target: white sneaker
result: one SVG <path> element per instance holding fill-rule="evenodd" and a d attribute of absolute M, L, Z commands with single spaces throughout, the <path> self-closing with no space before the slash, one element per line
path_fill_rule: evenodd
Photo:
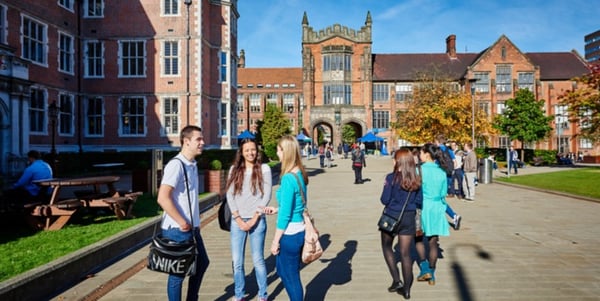
<path fill-rule="evenodd" d="M 460 224 L 462 217 L 460 215 L 456 214 L 455 214 L 453 218 L 454 228 L 455 230 L 459 230 L 460 228 Z"/>

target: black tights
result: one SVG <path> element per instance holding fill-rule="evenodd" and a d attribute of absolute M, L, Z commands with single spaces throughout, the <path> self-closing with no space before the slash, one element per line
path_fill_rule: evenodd
<path fill-rule="evenodd" d="M 401 259 L 402 273 L 405 291 L 410 292 L 410 288 L 413 282 L 412 261 L 410 253 L 410 247 L 412 243 L 413 235 L 398 235 Z M 396 258 L 393 248 L 393 244 L 394 236 L 381 230 L 381 245 L 384 258 L 394 282 L 398 282 L 400 281 Z"/>
<path fill-rule="evenodd" d="M 438 248 L 439 246 L 438 241 L 439 243 L 439 236 L 436 235 L 428 237 L 429 252 L 427 258 L 426 255 L 425 248 L 423 240 L 424 236 L 415 237 L 415 247 L 420 261 L 424 261 L 422 260 L 428 259 L 430 268 L 435 268 L 437 261 L 439 252 Z"/>

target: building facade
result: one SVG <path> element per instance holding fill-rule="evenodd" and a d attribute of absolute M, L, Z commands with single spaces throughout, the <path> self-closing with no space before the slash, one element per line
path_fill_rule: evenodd
<path fill-rule="evenodd" d="M 117 151 L 177 148 L 180 144 L 179 135 L 181 128 L 188 124 L 202 126 L 207 147 L 228 148 L 232 146 L 232 134 L 236 131 L 234 118 L 237 75 L 237 21 L 239 17 L 236 0 L 171 0 L 159 1 L 65 0 L 47 1 L 25 0 L 0 0 L 0 159 L 2 172 L 7 172 L 10 156 L 22 156 L 32 149 L 47 152 Z"/>
<path fill-rule="evenodd" d="M 310 27 L 306 13 L 302 21 L 302 93 L 296 97 L 303 113 L 296 116 L 302 120 L 301 127 L 297 131 L 316 137 L 318 131 L 324 132 L 324 137 L 335 145 L 341 142 L 341 129 L 347 125 L 352 126 L 359 137 L 371 131 L 386 140 L 388 148 L 410 145 L 391 130 L 390 124 L 397 121 L 395 112 L 406 108 L 406 101 L 412 98 L 414 86 L 418 84 L 417 73 L 426 71 L 433 66 L 444 71 L 463 91 L 473 91 L 475 110 L 483 110 L 490 119 L 504 110 L 506 100 L 515 97 L 517 91 L 522 88 L 531 90 L 537 100 L 545 99 L 545 113 L 557 116 L 552 124 L 554 131 L 550 137 L 533 145 L 524 145 L 525 148 L 554 149 L 564 153 L 581 151 L 591 155 L 600 155 L 600 144 L 576 137 L 577 125 L 567 120 L 566 107 L 559 104 L 559 96 L 576 86 L 573 78 L 590 72 L 585 61 L 575 52 L 539 53 L 524 53 L 504 35 L 480 53 L 457 53 L 456 48 L 456 35 L 449 35 L 445 42 L 446 51 L 441 53 L 393 54 L 372 54 L 371 15 L 367 13 L 365 25 L 358 30 L 336 24 L 317 31 Z M 267 77 L 270 70 L 261 68 L 244 68 L 244 85 L 239 86 L 239 94 L 248 94 L 248 85 L 256 85 L 255 78 Z M 476 139 L 479 147 L 507 147 L 510 142 L 506 136 L 487 136 L 487 139 Z M 288 70 L 294 74 L 298 72 L 295 68 L 284 68 L 277 71 Z M 245 124 L 240 123 L 238 133 L 247 128 Z M 260 119 L 262 115 L 256 114 L 253 118 Z M 481 137 L 482 133 L 476 133 L 476 137 Z"/>
<path fill-rule="evenodd" d="M 584 36 L 584 49 L 585 53 L 584 55 L 586 60 L 590 63 L 600 63 L 600 30 L 599 30 Z"/>

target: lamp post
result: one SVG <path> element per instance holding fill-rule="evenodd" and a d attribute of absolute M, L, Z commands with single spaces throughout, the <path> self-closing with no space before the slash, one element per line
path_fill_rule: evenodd
<path fill-rule="evenodd" d="M 54 102 L 50 104 L 48 108 L 49 116 L 51 123 L 51 128 L 52 132 L 51 137 L 51 165 L 54 171 L 55 167 L 55 162 L 57 153 L 56 150 L 55 145 L 56 123 L 58 115 L 59 108 L 56 104 L 56 100 Z"/>
<path fill-rule="evenodd" d="M 475 138 L 475 84 L 477 80 L 478 79 L 471 78 L 473 79 L 469 79 L 469 83 L 471 94 L 471 105 L 472 121 L 471 119 L 472 140 L 473 146 L 476 147 Z"/>
<path fill-rule="evenodd" d="M 562 126 L 562 115 L 560 114 L 556 114 L 556 120 L 555 124 L 557 133 L 557 150 L 559 154 L 562 154 L 562 148 L 561 150 L 562 142 L 561 144 Z"/>

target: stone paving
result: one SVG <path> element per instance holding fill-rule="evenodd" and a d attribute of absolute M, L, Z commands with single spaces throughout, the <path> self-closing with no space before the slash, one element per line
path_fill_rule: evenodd
<path fill-rule="evenodd" d="M 475 202 L 467 203 L 452 197 L 448 202 L 463 217 L 461 229 L 440 240 L 442 253 L 437 266 L 435 287 L 423 282 L 414 282 L 412 289 L 412 300 L 600 300 L 600 223 L 600 203 L 494 183 L 477 185 Z M 392 168 L 391 157 L 374 157 L 370 156 L 363 174 L 372 181 L 354 186 L 350 160 L 336 159 L 336 167 L 320 169 L 316 159 L 305 161 L 310 173 L 309 205 L 322 236 L 321 240 L 326 250 L 321 260 L 304 267 L 301 272 L 307 300 L 402 300 L 401 295 L 386 292 L 391 280 L 382 256 L 376 223 L 382 208 L 379 202 L 383 178 Z M 200 300 L 231 300 L 233 295 L 229 234 L 220 230 L 215 220 L 201 230 L 211 262 L 200 291 Z M 166 275 L 142 269 L 130 278 L 103 296 L 100 300 L 166 300 Z M 144 259 L 148 249 L 144 247 L 87 280 L 58 296 L 52 300 L 78 300 L 128 268 Z M 274 270 L 274 258 L 266 248 L 270 300 L 289 300 Z M 247 250 L 246 268 L 249 299 L 255 299 L 257 289 L 254 280 L 251 261 Z M 537 172 L 557 171 L 561 168 L 528 167 L 519 171 L 519 175 Z M 273 233 L 275 217 L 268 217 L 269 227 L 266 243 L 269 247 Z M 506 176 L 496 171 L 494 176 Z M 412 269 L 418 274 L 416 263 Z M 276 204 L 275 196 L 271 204 Z"/>

